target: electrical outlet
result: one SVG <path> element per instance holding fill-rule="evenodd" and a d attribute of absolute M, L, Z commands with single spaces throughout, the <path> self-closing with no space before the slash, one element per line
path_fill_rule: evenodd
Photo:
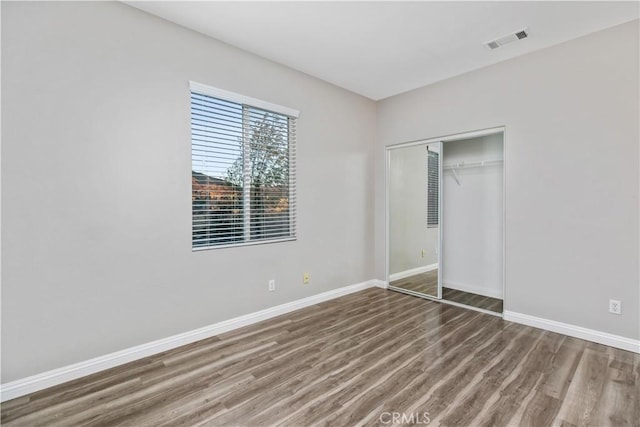
<path fill-rule="evenodd" d="M 620 315 L 621 313 L 621 301 L 617 300 L 610 299 L 609 304 L 609 312 L 613 314 Z"/>
<path fill-rule="evenodd" d="M 275 291 L 275 281 L 274 279 L 270 279 L 268 283 L 268 290 L 271 291 Z"/>
<path fill-rule="evenodd" d="M 421 257 L 424 258 L 426 254 L 426 250 L 422 249 L 421 252 Z"/>
<path fill-rule="evenodd" d="M 303 275 L 303 284 L 309 284 L 310 282 L 310 274 L 308 272 L 304 272 Z"/>

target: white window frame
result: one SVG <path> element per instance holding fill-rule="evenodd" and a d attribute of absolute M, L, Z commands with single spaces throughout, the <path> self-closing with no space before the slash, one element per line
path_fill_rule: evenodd
<path fill-rule="evenodd" d="M 291 230 L 290 236 L 279 238 L 255 240 L 251 240 L 250 217 L 250 198 L 248 194 L 250 190 L 250 177 L 247 172 L 250 167 L 250 161 L 243 162 L 243 175 L 244 183 L 243 187 L 244 195 L 243 200 L 244 238 L 243 242 L 235 242 L 227 244 L 213 245 L 198 247 L 193 247 L 193 234 L 192 238 L 192 252 L 198 251 L 265 244 L 289 241 L 295 241 L 297 237 L 296 224 L 297 218 L 295 186 L 295 158 L 289 158 L 289 200 L 293 202 L 293 208 L 290 213 L 289 226 Z M 189 81 L 190 93 L 193 92 L 242 105 L 243 111 L 248 108 L 253 107 L 297 119 L 300 114 L 298 110 L 261 100 L 192 81 Z M 245 152 L 245 159 L 249 158 L 246 151 L 250 149 L 247 139 L 249 135 L 244 135 L 243 148 Z M 289 147 L 292 141 L 288 139 L 287 143 Z M 243 113 L 243 122 L 245 118 Z"/>

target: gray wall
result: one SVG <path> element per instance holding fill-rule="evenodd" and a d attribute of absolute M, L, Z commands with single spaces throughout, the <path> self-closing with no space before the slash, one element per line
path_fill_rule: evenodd
<path fill-rule="evenodd" d="M 427 149 L 426 145 L 415 146 L 398 148 L 390 151 L 389 192 L 389 213 L 390 217 L 389 226 L 389 275 L 437 263 L 438 228 L 427 228 Z M 431 151 L 437 151 L 438 146 L 434 144 Z"/>
<path fill-rule="evenodd" d="M 2 379 L 3 383 L 318 293 L 373 278 L 373 150 L 375 135 L 375 102 L 118 3 L 2 3 Z M 191 157 L 188 79 L 301 110 L 298 126 L 298 240 L 294 242 L 197 252 L 191 252 Z M 302 272 L 311 272 L 311 285 L 302 285 Z M 267 281 L 276 278 L 276 292 L 267 292 Z"/>
<path fill-rule="evenodd" d="M 639 66 L 639 24 L 638 20 L 384 100 L 378 103 L 378 133 L 376 155 L 376 277 L 384 277 L 384 149 L 386 145 L 505 125 L 506 163 L 506 309 L 636 339 L 640 338 L 640 306 L 638 233 L 639 229 Z M 609 298 L 621 299 L 623 311 L 621 317 L 607 313 Z"/>
<path fill-rule="evenodd" d="M 488 296 L 501 298 L 503 294 L 503 165 L 492 165 L 483 167 L 461 168 L 456 171 L 459 181 L 459 185 L 455 180 L 452 170 L 444 170 L 442 183 L 443 193 L 443 262 L 442 266 L 443 286 Z M 455 163 L 499 159 L 503 159 L 503 134 L 496 134 L 475 138 L 443 142 L 443 157 L 444 165 Z"/>

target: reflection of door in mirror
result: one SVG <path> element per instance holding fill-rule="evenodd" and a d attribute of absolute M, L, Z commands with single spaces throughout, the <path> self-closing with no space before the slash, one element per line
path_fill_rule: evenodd
<path fill-rule="evenodd" d="M 389 285 L 400 290 L 436 297 L 440 297 L 438 274 L 439 269 L 440 219 L 441 143 L 432 143 L 407 146 L 389 149 L 389 158 L 388 207 L 389 211 Z"/>

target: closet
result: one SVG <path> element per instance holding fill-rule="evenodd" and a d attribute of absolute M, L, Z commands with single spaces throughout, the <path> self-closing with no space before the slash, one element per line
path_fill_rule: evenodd
<path fill-rule="evenodd" d="M 504 287 L 504 128 L 486 130 L 396 145 L 387 147 L 387 270 L 390 289 L 422 297 L 468 307 L 493 314 L 503 313 Z"/>

